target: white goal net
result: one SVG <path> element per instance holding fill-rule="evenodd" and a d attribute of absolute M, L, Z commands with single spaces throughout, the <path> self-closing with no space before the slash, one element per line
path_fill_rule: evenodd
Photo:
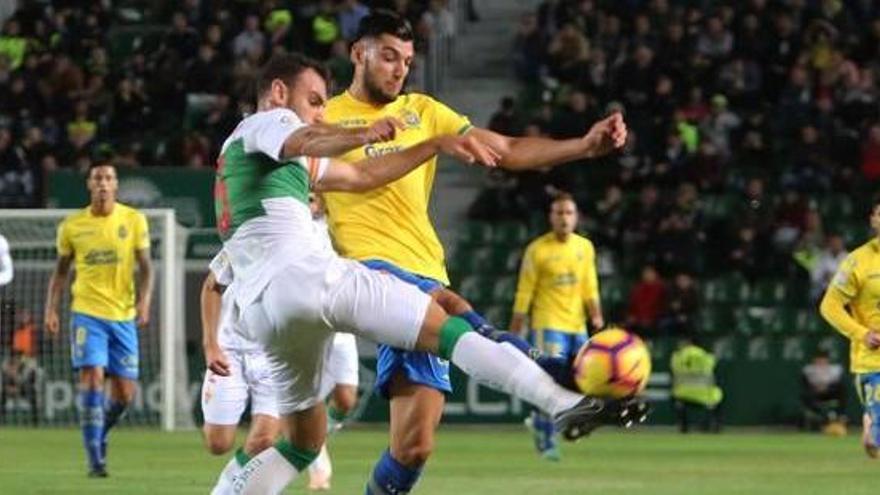
<path fill-rule="evenodd" d="M 56 263 L 55 237 L 58 224 L 74 210 L 45 209 L 35 210 L 0 210 L 0 232 L 9 242 L 14 268 L 14 279 L 0 290 L 0 375 L 3 382 L 3 396 L 0 405 L 0 424 L 72 426 L 77 424 L 76 405 L 76 375 L 71 367 L 70 286 L 68 282 L 59 311 L 62 332 L 54 338 L 44 331 L 43 314 L 49 278 Z M 183 257 L 186 230 L 178 227 L 173 209 L 145 209 L 151 233 L 151 250 L 155 274 L 154 302 L 149 327 L 139 332 L 140 358 L 140 379 L 135 401 L 123 422 L 146 426 L 160 426 L 167 430 L 191 427 L 193 423 L 186 356 L 183 311 L 186 306 L 183 285 Z M 19 347 L 28 345 L 32 355 L 24 360 L 19 352 L 12 354 L 13 340 Z"/>

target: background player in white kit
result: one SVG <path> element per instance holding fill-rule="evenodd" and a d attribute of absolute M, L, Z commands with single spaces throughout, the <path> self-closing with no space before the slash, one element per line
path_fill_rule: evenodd
<path fill-rule="evenodd" d="M 449 316 L 431 297 L 402 281 L 341 257 L 323 246 L 306 204 L 313 185 L 317 190 L 366 191 L 397 179 L 441 151 L 471 161 L 494 165 L 498 155 L 469 136 L 441 136 L 392 154 L 369 158 L 356 165 L 332 160 L 305 159 L 300 137 L 301 117 L 326 94 L 326 73 L 321 66 L 296 55 L 276 56 L 265 65 L 258 83 L 258 113 L 242 121 L 223 146 L 218 166 L 215 194 L 219 230 L 234 271 L 233 294 L 248 331 L 265 346 L 280 390 L 279 407 L 287 425 L 290 441 L 282 441 L 251 460 L 235 480 L 234 493 L 277 493 L 313 461 L 326 437 L 326 417 L 320 394 L 323 367 L 334 330 L 349 329 L 371 340 L 404 349 L 415 349 L 436 353 L 483 382 L 518 396 L 553 415 L 571 440 L 604 423 L 630 422 L 626 415 L 639 412 L 631 403 L 586 397 L 561 388 L 537 364 L 509 344 L 498 344 L 474 332 L 464 319 Z M 311 86 L 313 98 L 301 112 L 293 86 Z M 603 146 L 622 145 L 623 136 L 610 127 L 602 132 Z"/>

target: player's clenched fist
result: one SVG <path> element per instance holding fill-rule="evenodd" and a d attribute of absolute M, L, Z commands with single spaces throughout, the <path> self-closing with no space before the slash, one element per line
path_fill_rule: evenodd
<path fill-rule="evenodd" d="M 391 141 L 391 140 L 395 139 L 397 131 L 405 129 L 404 125 L 399 119 L 392 117 L 385 117 L 374 122 L 366 131 L 366 135 L 365 140 L 367 144 L 371 143 Z"/>
<path fill-rule="evenodd" d="M 600 157 L 623 147 L 626 142 L 627 136 L 627 128 L 621 113 L 615 112 L 608 117 L 594 124 L 583 138 L 585 145 L 587 155 L 591 157 Z"/>
<path fill-rule="evenodd" d="M 60 326 L 58 315 L 56 311 L 47 310 L 44 315 L 44 322 L 46 330 L 53 336 L 58 334 Z"/>
<path fill-rule="evenodd" d="M 496 166 L 501 157 L 499 153 L 489 146 L 470 136 L 444 136 L 436 138 L 436 140 L 442 153 L 452 156 L 467 163 L 478 163 L 492 167 Z"/>

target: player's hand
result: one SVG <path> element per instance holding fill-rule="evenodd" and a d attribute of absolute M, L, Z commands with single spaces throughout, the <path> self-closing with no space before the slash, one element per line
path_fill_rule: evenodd
<path fill-rule="evenodd" d="M 594 124 L 583 138 L 586 156 L 592 158 L 601 157 L 621 148 L 625 145 L 628 135 L 628 131 L 621 112 L 614 112 L 608 117 Z"/>
<path fill-rule="evenodd" d="M 864 336 L 864 342 L 867 347 L 872 350 L 880 348 L 880 332 L 875 330 L 871 330 Z"/>
<path fill-rule="evenodd" d="M 44 314 L 44 323 L 45 327 L 49 334 L 54 337 L 58 335 L 60 328 L 60 324 L 58 315 L 57 311 L 53 310 L 47 309 Z"/>
<path fill-rule="evenodd" d="M 601 330 L 605 325 L 604 319 L 602 315 L 595 315 L 590 318 L 591 330 Z"/>
<path fill-rule="evenodd" d="M 207 368 L 212 372 L 220 376 L 230 376 L 230 367 L 228 359 L 221 349 L 216 345 L 212 346 L 207 346 L 204 351 L 205 353 L 205 359 Z"/>
<path fill-rule="evenodd" d="M 369 127 L 365 130 L 365 138 L 366 144 L 391 141 L 395 138 L 398 130 L 404 130 L 405 126 L 402 121 L 394 117 L 386 117 L 376 121 Z"/>
<path fill-rule="evenodd" d="M 448 135 L 435 138 L 441 152 L 462 161 L 470 164 L 477 163 L 490 167 L 496 167 L 502 156 L 495 149 L 471 136 Z"/>
<path fill-rule="evenodd" d="M 150 319 L 150 303 L 142 301 L 137 303 L 136 307 L 136 311 L 137 315 L 136 320 L 137 327 L 141 329 L 145 329 L 149 325 Z"/>

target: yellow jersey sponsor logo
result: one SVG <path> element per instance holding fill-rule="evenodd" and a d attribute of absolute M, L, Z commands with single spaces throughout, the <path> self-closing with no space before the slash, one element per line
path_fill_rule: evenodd
<path fill-rule="evenodd" d="M 367 157 L 373 158 L 383 156 L 400 151 L 404 148 L 400 145 L 384 146 L 368 145 L 364 147 L 364 152 Z"/>
<path fill-rule="evenodd" d="M 108 249 L 106 250 L 93 250 L 88 252 L 83 259 L 86 264 L 91 266 L 116 264 L 119 263 L 119 258 L 115 249 Z"/>

